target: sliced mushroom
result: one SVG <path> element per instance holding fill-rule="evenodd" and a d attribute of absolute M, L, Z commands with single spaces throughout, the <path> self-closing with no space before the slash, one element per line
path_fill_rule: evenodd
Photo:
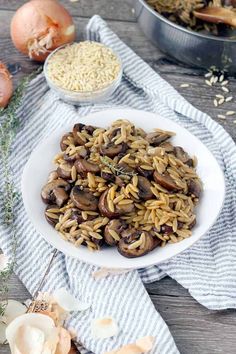
<path fill-rule="evenodd" d="M 87 139 L 85 137 L 85 140 L 81 139 L 77 133 L 80 133 L 81 131 L 85 126 L 85 125 L 81 123 L 78 123 L 74 125 L 73 130 L 73 136 L 74 140 L 77 145 L 84 145 L 86 143 Z"/>
<path fill-rule="evenodd" d="M 64 154 L 64 156 L 63 156 L 65 161 L 72 162 L 76 161 L 77 159 L 84 158 L 88 155 L 88 151 L 84 146 L 80 146 L 80 150 L 75 154 L 71 155 Z"/>
<path fill-rule="evenodd" d="M 115 128 L 115 130 L 114 128 L 110 134 L 109 133 L 109 138 L 112 140 L 114 138 L 119 134 L 121 133 L 121 128 Z"/>
<path fill-rule="evenodd" d="M 171 133 L 159 131 L 155 131 L 155 132 L 150 133 L 146 135 L 146 140 L 148 141 L 150 145 L 154 146 L 158 146 L 162 143 L 169 139 L 172 135 Z"/>
<path fill-rule="evenodd" d="M 175 192 L 181 190 L 181 189 L 175 182 L 172 177 L 170 177 L 167 173 L 161 174 L 160 174 L 156 171 L 155 171 L 153 176 L 156 183 L 160 184 L 163 187 L 167 190 L 171 192 Z"/>
<path fill-rule="evenodd" d="M 120 215 L 128 214 L 133 212 L 135 208 L 134 203 L 130 203 L 130 204 L 117 205 L 116 208 L 116 210 L 119 214 Z"/>
<path fill-rule="evenodd" d="M 174 148 L 174 154 L 176 157 L 178 159 L 183 162 L 183 163 L 188 165 L 190 167 L 194 166 L 193 165 L 193 161 L 188 154 L 182 147 L 178 146 L 177 146 L 175 147 Z"/>
<path fill-rule="evenodd" d="M 124 181 L 121 177 L 117 176 L 115 178 L 115 184 L 119 186 L 120 187 L 121 187 L 125 186 L 125 182 Z"/>
<path fill-rule="evenodd" d="M 67 149 L 68 145 L 63 142 L 69 137 L 73 137 L 72 133 L 68 133 L 64 135 L 63 135 L 62 139 L 61 137 L 60 146 L 61 150 L 64 151 Z"/>
<path fill-rule="evenodd" d="M 118 244 L 120 238 L 121 238 L 121 234 L 127 227 L 127 225 L 124 220 L 119 219 L 115 219 L 110 221 L 109 222 L 106 226 L 104 232 L 104 238 L 106 243 L 111 246 Z M 116 231 L 115 232 L 119 237 L 114 237 L 114 234 L 112 237 L 112 231 Z"/>
<path fill-rule="evenodd" d="M 114 174 L 110 173 L 109 173 L 102 171 L 101 173 L 101 177 L 107 181 L 111 182 L 115 182 L 116 176 Z"/>
<path fill-rule="evenodd" d="M 127 174 L 131 174 L 129 175 L 135 174 L 135 169 L 130 166 L 127 164 L 123 162 L 119 163 L 118 162 L 118 167 L 121 168 L 124 174 L 126 173 Z"/>
<path fill-rule="evenodd" d="M 142 176 L 138 176 L 138 183 L 137 188 L 138 186 L 139 191 L 138 193 L 140 198 L 144 200 L 148 200 L 152 198 L 153 196 L 153 194 L 151 190 L 151 184 L 148 179 Z"/>
<path fill-rule="evenodd" d="M 59 218 L 60 213 L 52 213 L 48 212 L 48 215 L 46 214 L 48 210 L 53 209 L 58 209 L 58 206 L 56 205 L 48 205 L 45 210 L 45 217 L 48 223 L 54 227 L 57 223 Z"/>
<path fill-rule="evenodd" d="M 173 232 L 173 228 L 170 226 L 165 224 L 161 226 L 161 227 L 160 233 L 167 235 L 172 234 Z"/>
<path fill-rule="evenodd" d="M 191 195 L 196 196 L 194 197 L 199 198 L 201 194 L 202 190 L 200 183 L 192 179 L 190 180 L 189 180 L 187 184 L 188 186 L 188 194 Z"/>
<path fill-rule="evenodd" d="M 87 174 L 88 172 L 97 173 L 101 170 L 100 169 L 98 165 L 88 161 L 84 159 L 77 159 L 74 165 L 76 168 L 77 172 L 83 176 Z"/>
<path fill-rule="evenodd" d="M 69 196 L 65 190 L 65 189 L 59 187 L 55 187 L 53 192 L 55 197 L 55 200 L 56 204 L 60 207 L 62 207 L 69 198 Z"/>
<path fill-rule="evenodd" d="M 160 147 L 165 149 L 166 152 L 173 152 L 174 150 L 174 146 L 170 143 L 166 141 L 167 142 L 164 142 L 159 145 Z"/>
<path fill-rule="evenodd" d="M 90 221 L 96 218 L 96 215 L 87 215 L 87 219 L 86 220 L 83 218 L 81 210 L 77 209 L 78 208 L 73 208 L 72 211 L 70 218 L 70 219 L 75 220 L 76 220 L 78 224 L 80 224 L 86 221 Z"/>
<path fill-rule="evenodd" d="M 145 231 L 140 231 L 131 229 L 131 234 L 129 237 L 123 238 L 119 241 L 118 246 L 118 251 L 124 256 L 128 258 L 133 258 L 142 256 L 152 251 L 155 246 L 155 243 L 153 238 L 150 234 Z M 143 233 L 145 234 L 145 238 L 144 243 L 140 244 L 135 247 L 135 243 L 140 240 L 140 238 Z M 133 249 L 132 247 L 132 243 L 134 247 Z"/>
<path fill-rule="evenodd" d="M 73 163 L 69 162 L 71 163 L 68 162 L 68 163 L 61 165 L 57 168 L 57 172 L 58 176 L 64 179 L 71 179 L 71 168 L 73 167 Z"/>
<path fill-rule="evenodd" d="M 86 143 L 87 139 L 86 137 L 85 140 L 81 139 L 81 137 L 77 134 L 80 133 L 84 130 L 85 131 L 92 136 L 94 131 L 94 130 L 98 129 L 94 127 L 89 125 L 85 125 L 81 123 L 78 123 L 74 125 L 73 130 L 73 136 L 76 143 L 76 144 L 80 145 L 84 145 Z"/>
<path fill-rule="evenodd" d="M 105 216 L 109 218 L 109 219 L 118 218 L 120 215 L 121 214 L 117 211 L 116 210 L 112 211 L 109 209 L 107 198 L 109 190 L 108 188 L 106 191 L 104 191 L 100 197 L 98 205 L 99 210 L 102 216 Z"/>
<path fill-rule="evenodd" d="M 153 174 L 154 170 L 146 170 L 142 168 L 139 166 L 137 168 L 137 172 L 142 176 L 147 178 L 151 178 Z"/>
<path fill-rule="evenodd" d="M 93 211 L 97 210 L 98 204 L 98 199 L 88 190 L 83 190 L 78 186 L 74 186 L 72 189 L 71 194 L 71 198 L 76 207 L 81 210 L 88 211 L 88 210 Z"/>
<path fill-rule="evenodd" d="M 194 218 L 194 219 L 188 226 L 189 229 L 191 230 L 196 224 L 196 218 Z"/>
<path fill-rule="evenodd" d="M 112 158 L 118 155 L 118 154 L 126 152 L 126 151 L 128 148 L 127 144 L 123 143 L 116 145 L 113 143 L 111 142 L 106 145 L 104 145 L 100 147 L 100 151 L 101 155 L 110 157 Z"/>
<path fill-rule="evenodd" d="M 60 207 L 63 199 L 64 202 L 69 198 L 67 193 L 66 192 L 69 188 L 70 186 L 65 180 L 61 179 L 57 179 L 48 183 L 42 188 L 41 195 L 43 201 L 47 204 L 52 204 L 56 203 Z"/>
<path fill-rule="evenodd" d="M 59 176 L 58 175 L 57 171 L 54 171 L 50 172 L 50 173 L 48 177 L 48 183 L 53 181 L 54 180 L 58 179 Z"/>

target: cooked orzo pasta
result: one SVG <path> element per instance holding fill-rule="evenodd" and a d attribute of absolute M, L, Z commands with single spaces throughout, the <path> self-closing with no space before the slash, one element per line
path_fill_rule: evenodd
<path fill-rule="evenodd" d="M 56 170 L 50 173 L 47 184 L 43 187 L 41 195 L 43 200 L 47 205 L 45 212 L 46 219 L 58 231 L 62 238 L 78 246 L 85 245 L 91 250 L 97 250 L 106 245 L 117 247 L 119 252 L 126 257 L 136 257 L 144 255 L 157 247 L 162 247 L 169 243 L 175 243 L 191 236 L 192 229 L 196 223 L 195 207 L 198 202 L 202 189 L 201 182 L 196 173 L 196 159 L 191 157 L 179 146 L 173 146 L 170 141 L 174 133 L 157 129 L 150 133 L 145 132 L 128 121 L 124 120 L 117 120 L 107 129 L 90 126 L 79 123 L 74 126 L 72 131 L 65 134 L 62 138 L 60 143 L 61 151 L 55 157 Z"/>
<path fill-rule="evenodd" d="M 77 92 L 92 92 L 106 87 L 116 80 L 121 70 L 121 64 L 116 54 L 111 49 L 100 43 L 89 41 L 84 41 L 84 42 L 69 44 L 64 47 L 59 49 L 49 58 L 46 69 L 48 78 L 57 86 L 64 89 Z"/>

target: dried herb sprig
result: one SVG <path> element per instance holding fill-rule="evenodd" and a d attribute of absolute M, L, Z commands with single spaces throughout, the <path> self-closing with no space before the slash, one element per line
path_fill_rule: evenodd
<path fill-rule="evenodd" d="M 20 120 L 17 112 L 20 106 L 28 84 L 30 80 L 34 78 L 41 70 L 41 67 L 24 78 L 16 89 L 7 108 L 0 110 L 0 160 L 3 182 L 3 190 L 1 191 L 3 214 L 2 224 L 8 227 L 8 231 L 12 241 L 12 251 L 11 260 L 7 268 L 0 273 L 0 299 L 7 299 L 8 291 L 8 283 L 13 271 L 15 263 L 17 243 L 16 234 L 16 226 L 14 220 L 15 211 L 14 209 L 18 198 L 18 194 L 15 190 L 13 181 L 11 168 L 9 164 L 9 158 L 13 141 L 20 123 Z M 0 303 L 0 315 L 4 314 L 5 307 L 7 302 Z"/>
<path fill-rule="evenodd" d="M 112 163 L 110 161 L 107 157 L 100 157 L 101 162 L 106 166 L 109 167 L 113 174 L 117 175 L 118 177 L 119 175 L 132 176 L 137 175 L 137 173 L 128 171 L 123 167 L 121 166 L 115 165 Z"/>

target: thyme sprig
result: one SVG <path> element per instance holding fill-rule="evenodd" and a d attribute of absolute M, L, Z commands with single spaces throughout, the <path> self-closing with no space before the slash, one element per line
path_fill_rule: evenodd
<path fill-rule="evenodd" d="M 20 124 L 20 119 L 17 113 L 20 106 L 28 84 L 30 80 L 34 78 L 41 70 L 41 67 L 24 78 L 16 89 L 9 104 L 6 109 L 0 108 L 0 160 L 3 182 L 3 190 L 1 191 L 3 214 L 2 224 L 8 227 L 9 237 L 11 237 L 12 243 L 12 250 L 11 259 L 6 269 L 0 272 L 0 299 L 7 299 L 8 293 L 8 283 L 11 277 L 16 261 L 16 250 L 17 246 L 16 227 L 14 218 L 15 212 L 15 208 L 19 196 L 15 189 L 12 174 L 11 167 L 9 163 L 9 159 L 11 151 L 12 144 L 18 128 Z M 4 314 L 5 308 L 7 301 L 3 301 L 0 305 L 0 316 Z"/>
<path fill-rule="evenodd" d="M 122 166 L 116 165 L 111 162 L 110 161 L 107 157 L 100 157 L 101 162 L 106 166 L 109 167 L 112 173 L 118 176 L 120 175 L 133 176 L 137 175 L 137 173 L 128 171 Z"/>

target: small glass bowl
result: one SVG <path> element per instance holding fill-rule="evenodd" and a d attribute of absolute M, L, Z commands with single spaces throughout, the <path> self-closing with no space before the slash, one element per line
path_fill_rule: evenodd
<path fill-rule="evenodd" d="M 52 52 L 47 58 L 44 64 L 43 70 L 48 86 L 64 101 L 71 104 L 76 105 L 86 105 L 94 103 L 103 102 L 107 100 L 114 92 L 120 84 L 122 78 L 123 72 L 122 63 L 119 55 L 112 50 L 112 51 L 116 56 L 120 63 L 120 71 L 116 78 L 113 82 L 106 86 L 98 90 L 90 91 L 77 91 L 69 90 L 62 88 L 54 83 L 48 76 L 47 71 L 47 67 L 49 59 L 53 56 L 54 53 L 64 47 L 65 47 L 65 44 Z M 110 49 L 112 48 L 107 47 Z"/>

